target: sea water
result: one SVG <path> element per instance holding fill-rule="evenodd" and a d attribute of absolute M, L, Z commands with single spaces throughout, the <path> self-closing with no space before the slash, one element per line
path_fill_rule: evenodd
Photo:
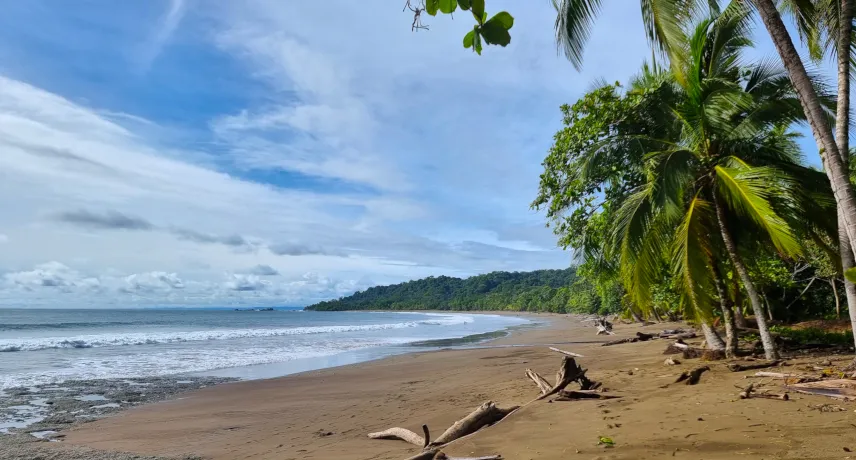
<path fill-rule="evenodd" d="M 307 370 L 357 362 L 405 352 L 431 348 L 432 341 L 461 338 L 488 336 L 492 333 L 529 322 L 518 317 L 457 313 L 314 312 L 297 309 L 278 309 L 274 311 L 238 311 L 222 309 L 120 309 L 113 310 L 29 309 L 0 309 L 0 389 L 83 379 L 149 377 L 182 374 L 250 378 L 267 378 Z"/>

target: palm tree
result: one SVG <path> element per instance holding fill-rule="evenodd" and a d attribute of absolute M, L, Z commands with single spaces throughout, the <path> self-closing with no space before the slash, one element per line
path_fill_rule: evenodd
<path fill-rule="evenodd" d="M 766 323 L 762 301 L 741 255 L 738 229 L 752 227 L 786 257 L 798 255 L 802 250 L 784 213 L 800 208 L 800 173 L 810 171 L 798 164 L 799 152 L 793 137 L 784 128 L 803 118 L 800 104 L 784 72 L 768 61 L 759 63 L 747 74 L 741 64 L 741 51 L 752 44 L 749 38 L 749 11 L 739 3 L 732 3 L 723 13 L 701 21 L 687 34 L 684 44 L 672 43 L 672 50 L 682 54 L 684 59 L 672 62 L 670 77 L 682 94 L 665 123 L 678 123 L 681 127 L 679 139 L 640 139 L 651 148 L 647 158 L 648 180 L 624 202 L 616 214 L 613 246 L 618 253 L 623 279 L 638 305 L 650 305 L 650 287 L 663 252 L 671 251 L 673 273 L 681 280 L 682 304 L 688 314 L 702 319 L 710 318 L 718 296 L 730 330 L 731 307 L 721 293 L 720 267 L 728 263 L 736 271 L 754 311 L 767 358 L 774 359 L 777 353 Z M 727 254 L 727 260 L 719 260 L 718 254 Z M 728 346 L 733 351 L 733 339 Z"/>
<path fill-rule="evenodd" d="M 786 69 L 818 145 L 821 157 L 837 203 L 843 226 L 849 241 L 856 242 L 856 194 L 848 179 L 848 169 L 841 156 L 819 94 L 798 53 L 773 0 L 747 0 L 758 12 L 770 35 Z M 717 0 L 640 0 L 647 34 L 651 43 L 669 57 L 672 66 L 679 65 L 686 57 L 681 55 L 684 48 L 673 45 L 683 41 L 683 32 L 680 25 L 706 7 L 715 14 L 719 9 Z M 574 65 L 578 67 L 582 60 L 582 53 L 593 21 L 599 11 L 602 0 L 553 0 L 558 14 L 555 26 L 557 42 Z M 840 24 L 851 24 L 853 15 L 852 0 L 841 0 L 839 20 Z M 839 43 L 850 43 L 849 33 L 843 27 L 839 29 Z M 800 5 L 811 4 L 808 0 L 788 0 L 783 4 Z M 850 46 L 838 47 L 842 53 L 850 50 Z M 850 243 L 850 252 L 856 255 L 856 247 Z"/>
<path fill-rule="evenodd" d="M 819 63 L 827 54 L 836 60 L 837 68 L 837 102 L 835 126 L 840 127 L 850 127 L 850 80 L 852 73 L 851 67 L 856 63 L 854 59 L 853 26 L 853 0 L 818 0 L 811 2 L 790 0 L 783 5 L 797 20 L 799 35 L 809 49 L 812 60 Z M 856 258 L 851 250 L 851 244 L 843 217 L 843 213 L 839 213 L 838 220 L 839 255 L 842 273 L 856 266 Z M 856 285 L 845 277 L 844 282 L 846 296 L 854 337 L 856 341 Z M 849 168 L 849 129 L 836 129 L 835 134 L 838 151 L 845 168 Z"/>

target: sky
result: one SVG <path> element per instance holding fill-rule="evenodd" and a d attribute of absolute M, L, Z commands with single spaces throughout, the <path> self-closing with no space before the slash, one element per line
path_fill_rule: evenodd
<path fill-rule="evenodd" d="M 561 122 L 559 105 L 576 101 L 597 80 L 626 81 L 649 56 L 638 7 L 628 8 L 625 1 L 606 2 L 587 48 L 583 70 L 577 72 L 556 50 L 551 29 L 555 14 L 549 1 L 488 0 L 489 12 L 509 10 L 516 18 L 508 48 L 488 47 L 480 57 L 460 45 L 473 20 L 465 14 L 424 19 L 431 29 L 411 32 L 412 13 L 402 11 L 403 1 L 160 0 L 138 1 L 79 0 L 73 8 L 55 0 L 4 1 L 0 25 L 0 255 L 0 307 L 222 305 L 305 305 L 374 286 L 435 275 L 466 276 L 498 270 L 522 271 L 570 266 L 573 254 L 560 249 L 542 214 L 528 208 L 536 193 L 542 161 Z M 758 53 L 773 53 L 767 44 Z"/>

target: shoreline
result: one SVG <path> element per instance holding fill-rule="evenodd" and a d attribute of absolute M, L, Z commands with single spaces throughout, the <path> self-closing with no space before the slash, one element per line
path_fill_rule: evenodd
<path fill-rule="evenodd" d="M 310 364 L 308 369 L 281 372 L 292 366 L 293 362 L 273 363 L 152 377 L 114 378 L 90 380 L 71 380 L 63 382 L 8 388 L 0 391 L 0 415 L 6 414 L 8 422 L 4 423 L 0 420 L 0 452 L 13 446 L 20 449 L 41 441 L 63 441 L 65 432 L 77 426 L 117 415 L 126 410 L 179 398 L 186 393 L 215 385 L 282 378 L 321 370 L 360 365 L 397 356 L 451 349 L 464 349 L 478 346 L 511 336 L 521 330 L 545 326 L 544 316 L 536 321 L 526 312 L 475 312 L 475 314 L 491 314 L 524 318 L 531 322 L 486 333 L 479 333 L 457 338 L 425 340 L 400 346 L 400 352 L 371 355 L 373 348 L 342 353 L 328 357 L 343 364 L 324 365 Z M 252 368 L 276 368 L 269 376 L 246 377 L 253 374 Z M 433 311 L 403 311 L 400 313 L 436 313 L 467 314 L 471 312 Z M 361 353 L 368 354 L 367 358 L 351 358 Z M 245 377 L 228 377 L 229 371 Z M 97 459 L 99 454 L 92 453 Z"/>
<path fill-rule="evenodd" d="M 560 402 L 536 401 L 499 423 L 448 447 L 447 454 L 455 456 L 503 455 L 505 459 L 617 459 L 662 458 L 705 459 L 842 458 L 848 455 L 842 448 L 856 449 L 853 439 L 856 405 L 823 397 L 792 393 L 790 401 L 737 398 L 751 372 L 732 372 L 721 362 L 705 363 L 693 358 L 674 366 L 664 366 L 664 339 L 602 347 L 601 342 L 633 336 L 637 331 L 654 332 L 679 325 L 616 325 L 616 337 L 594 336 L 594 328 L 579 324 L 579 319 L 555 315 L 547 327 L 529 329 L 491 342 L 489 346 L 422 352 L 265 380 L 244 381 L 215 386 L 183 394 L 180 399 L 139 406 L 106 419 L 83 424 L 68 431 L 64 443 L 32 442 L 49 459 L 126 460 L 133 455 L 221 460 L 248 458 L 260 460 L 347 459 L 401 460 L 419 451 L 414 446 L 400 441 L 370 440 L 366 434 L 399 426 L 418 432 L 425 423 L 435 435 L 489 399 L 501 407 L 529 404 L 539 392 L 523 371 L 530 368 L 551 380 L 562 356 L 547 349 L 552 346 L 584 355 L 577 362 L 589 370 L 587 376 L 601 383 L 619 399 Z M 789 363 L 794 372 L 830 359 L 837 366 L 850 362 L 852 356 L 793 356 Z M 704 364 L 711 366 L 698 385 L 672 384 L 678 374 Z M 597 444 L 600 435 L 615 440 L 612 449 Z M 15 460 L 33 458 L 23 455 L 8 457 Z M 701 339 L 687 341 L 697 346 Z"/>

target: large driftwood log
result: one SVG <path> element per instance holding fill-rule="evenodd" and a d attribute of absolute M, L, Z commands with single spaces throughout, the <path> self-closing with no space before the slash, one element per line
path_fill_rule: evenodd
<path fill-rule="evenodd" d="M 533 380 L 539 388 L 541 394 L 545 394 L 552 389 L 552 385 L 544 378 L 539 374 L 530 369 L 526 369 L 526 376 Z"/>
<path fill-rule="evenodd" d="M 518 408 L 517 406 L 507 409 L 498 408 L 492 401 L 488 401 L 477 408 L 463 419 L 457 421 L 435 440 L 428 445 L 438 446 L 445 444 L 457 439 L 475 432 L 485 426 L 491 425 L 497 422 Z"/>
<path fill-rule="evenodd" d="M 606 394 L 590 390 L 564 390 L 559 392 L 554 401 L 572 401 L 586 399 L 599 399 L 599 400 L 620 398 L 620 396 Z"/>
<path fill-rule="evenodd" d="M 602 346 L 610 346 L 622 344 L 626 343 L 630 343 L 637 342 L 639 338 L 633 337 L 632 338 L 628 338 L 615 340 L 603 343 Z"/>
<path fill-rule="evenodd" d="M 856 381 L 847 379 L 836 379 L 832 380 L 826 380 L 811 382 L 800 383 L 788 385 L 784 388 L 801 393 L 819 395 L 835 398 L 848 400 L 852 400 L 856 399 Z"/>
<path fill-rule="evenodd" d="M 550 350 L 556 352 L 563 354 L 568 356 L 581 358 L 584 357 L 583 355 L 563 350 L 553 347 L 549 347 Z"/>
<path fill-rule="evenodd" d="M 587 370 L 578 365 L 573 357 L 565 356 L 556 375 L 555 384 L 550 385 L 548 381 L 539 374 L 530 369 L 526 369 L 526 374 L 539 388 L 541 394 L 537 399 L 543 399 L 560 392 L 571 383 L 575 381 L 579 383 L 581 390 L 593 390 L 599 387 L 600 383 L 591 380 L 585 375 Z"/>
<path fill-rule="evenodd" d="M 749 370 L 753 370 L 766 368 L 779 366 L 782 363 L 779 359 L 774 361 L 763 362 L 755 363 L 731 363 L 727 364 L 728 369 L 733 372 L 737 372 Z"/>

